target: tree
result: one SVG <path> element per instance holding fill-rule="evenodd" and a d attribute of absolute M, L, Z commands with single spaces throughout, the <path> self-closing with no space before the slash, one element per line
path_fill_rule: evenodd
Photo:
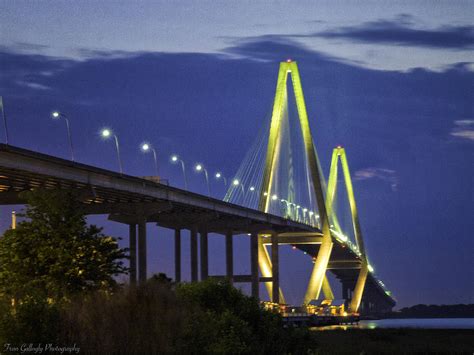
<path fill-rule="evenodd" d="M 117 285 L 114 276 L 127 272 L 122 260 L 126 257 L 125 249 L 121 249 L 115 239 L 102 234 L 101 229 L 94 225 L 88 226 L 77 195 L 73 192 L 64 190 L 36 190 L 22 193 L 28 204 L 25 212 L 20 215 L 27 219 L 19 224 L 16 229 L 7 230 L 0 240 L 0 293 L 18 302 L 24 303 L 31 299 L 41 299 L 53 303 L 69 299 L 79 293 L 95 290 L 111 291 Z"/>
<path fill-rule="evenodd" d="M 187 353 L 193 352 L 214 353 L 264 353 L 273 354 L 286 353 L 290 342 L 289 331 L 284 330 L 282 320 L 280 316 L 262 308 L 256 298 L 247 296 L 226 281 L 209 278 L 199 283 L 181 284 L 177 286 L 177 297 L 189 310 L 188 320 L 186 326 L 184 340 L 178 343 L 178 352 Z"/>

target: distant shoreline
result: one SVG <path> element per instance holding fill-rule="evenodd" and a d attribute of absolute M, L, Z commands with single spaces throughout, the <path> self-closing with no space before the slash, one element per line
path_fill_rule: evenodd
<path fill-rule="evenodd" d="M 437 305 L 429 305 L 419 304 L 414 306 L 403 308 L 397 311 L 381 315 L 384 319 L 400 319 L 423 318 L 429 319 L 438 318 L 474 318 L 474 304 Z"/>

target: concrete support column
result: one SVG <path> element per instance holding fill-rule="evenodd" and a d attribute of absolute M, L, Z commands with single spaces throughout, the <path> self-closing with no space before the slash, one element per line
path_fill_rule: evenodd
<path fill-rule="evenodd" d="M 135 286 L 136 285 L 137 277 L 137 243 L 136 228 L 136 224 L 129 224 L 129 241 L 130 263 L 129 267 L 130 271 L 129 278 L 130 276 L 129 282 L 131 286 Z"/>
<path fill-rule="evenodd" d="M 198 281 L 198 269 L 197 240 L 197 229 L 193 227 L 190 232 L 190 241 L 191 263 L 191 281 L 194 282 Z"/>
<path fill-rule="evenodd" d="M 138 282 L 141 284 L 146 282 L 147 278 L 147 260 L 146 227 L 146 223 L 147 222 L 143 221 L 138 224 L 138 263 L 139 267 L 138 272 Z"/>
<path fill-rule="evenodd" d="M 250 237 L 250 250 L 251 272 L 251 293 L 253 297 L 259 298 L 259 281 L 258 258 L 258 234 L 252 233 Z"/>
<path fill-rule="evenodd" d="M 280 303 L 279 292 L 279 256 L 278 233 L 273 232 L 271 236 L 271 247 L 272 253 L 271 251 L 272 274 L 272 302 L 276 303 Z"/>
<path fill-rule="evenodd" d="M 208 278 L 208 235 L 206 230 L 200 232 L 200 252 L 201 274 L 201 280 L 204 280 Z"/>
<path fill-rule="evenodd" d="M 231 284 L 233 283 L 233 236 L 231 230 L 226 233 L 225 239 L 226 261 L 226 276 Z"/>
<path fill-rule="evenodd" d="M 174 243 L 175 259 L 175 281 L 177 282 L 181 282 L 181 230 L 179 229 L 175 229 L 174 239 L 175 245 Z"/>

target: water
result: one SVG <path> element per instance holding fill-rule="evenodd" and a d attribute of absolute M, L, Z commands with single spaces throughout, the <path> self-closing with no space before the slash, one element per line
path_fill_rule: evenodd
<path fill-rule="evenodd" d="M 367 320 L 361 321 L 357 324 L 353 325 L 344 325 L 320 327 L 314 329 L 320 330 L 345 329 L 366 329 L 389 328 L 410 328 L 433 329 L 474 329 L 474 318 L 429 318 L 431 319 L 423 318 L 415 318 L 411 319 L 393 319 Z"/>

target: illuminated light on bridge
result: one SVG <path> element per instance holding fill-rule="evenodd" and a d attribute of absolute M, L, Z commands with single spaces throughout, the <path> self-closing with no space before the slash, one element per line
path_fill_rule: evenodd
<path fill-rule="evenodd" d="M 68 117 L 64 114 L 59 111 L 53 111 L 51 115 L 53 119 L 57 120 L 61 118 L 65 120 L 67 131 L 68 140 L 71 156 L 71 161 L 74 161 L 74 151 L 72 142 L 72 138 L 70 124 Z"/>
<path fill-rule="evenodd" d="M 101 135 L 103 139 L 108 139 L 112 137 L 114 138 L 115 145 L 117 157 L 118 162 L 119 166 L 120 173 L 123 174 L 123 169 L 120 151 L 119 145 L 119 141 L 117 135 L 114 134 L 110 129 L 106 128 L 105 128 L 101 130 Z"/>
<path fill-rule="evenodd" d="M 187 178 L 185 164 L 183 160 L 179 158 L 179 156 L 175 154 L 173 154 L 170 158 L 171 162 L 173 163 L 177 163 L 179 162 L 181 166 L 183 175 L 184 185 L 185 190 L 187 190 Z"/>
<path fill-rule="evenodd" d="M 195 166 L 195 171 L 199 173 L 202 172 L 204 172 L 208 194 L 209 198 L 211 196 L 211 192 L 210 187 L 209 177 L 207 169 L 200 163 L 197 163 Z"/>
<path fill-rule="evenodd" d="M 111 132 L 109 129 L 102 129 L 101 134 L 101 135 L 103 138 L 107 138 L 111 136 L 112 133 Z"/>
<path fill-rule="evenodd" d="M 146 142 L 145 142 L 141 144 L 140 148 L 142 152 L 147 153 L 152 152 L 153 156 L 155 172 L 155 174 L 158 178 L 158 164 L 156 150 L 152 147 L 150 143 Z"/>
<path fill-rule="evenodd" d="M 224 183 L 224 186 L 227 186 L 227 179 L 225 177 L 221 172 L 216 172 L 215 174 L 215 178 L 218 180 L 222 179 Z"/>

